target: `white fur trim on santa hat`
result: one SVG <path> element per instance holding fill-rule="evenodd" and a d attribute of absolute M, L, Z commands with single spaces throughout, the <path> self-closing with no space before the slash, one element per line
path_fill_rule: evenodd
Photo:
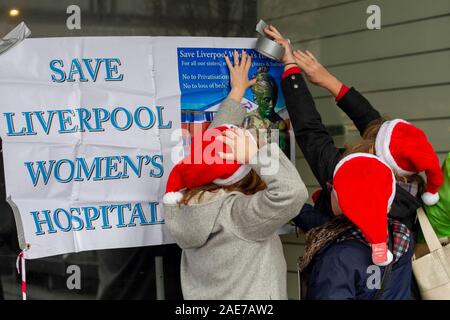
<path fill-rule="evenodd" d="M 399 166 L 393 157 L 390 151 L 390 144 L 391 140 L 392 132 L 395 126 L 399 123 L 403 123 L 410 124 L 406 121 L 401 119 L 394 119 L 396 120 L 387 121 L 383 123 L 378 132 L 375 143 L 376 155 L 386 162 L 393 170 L 402 175 L 407 176 L 411 175 L 414 173 L 403 169 Z"/>
<path fill-rule="evenodd" d="M 247 175 L 251 170 L 251 166 L 247 165 L 241 165 L 231 176 L 225 179 L 216 179 L 212 182 L 214 183 L 221 186 L 228 186 L 233 184 L 239 181 Z"/>
<path fill-rule="evenodd" d="M 422 199 L 425 204 L 429 206 L 436 204 L 439 200 L 439 195 L 438 193 L 434 193 L 426 192 L 422 194 Z"/>
<path fill-rule="evenodd" d="M 334 177 L 341 166 L 348 161 L 355 158 L 360 157 L 373 158 L 378 160 L 382 162 L 387 165 L 387 164 L 378 157 L 372 154 L 368 153 L 356 152 L 358 153 L 353 153 L 347 156 L 346 156 L 339 161 L 334 170 L 333 177 Z"/>
<path fill-rule="evenodd" d="M 393 260 L 393 255 L 391 251 L 389 250 L 387 250 L 387 260 L 384 262 L 376 264 L 377 265 L 383 267 L 389 265 Z"/>
<path fill-rule="evenodd" d="M 163 203 L 165 204 L 169 204 L 174 205 L 179 203 L 183 197 L 183 193 L 181 192 L 167 192 L 163 197 Z"/>

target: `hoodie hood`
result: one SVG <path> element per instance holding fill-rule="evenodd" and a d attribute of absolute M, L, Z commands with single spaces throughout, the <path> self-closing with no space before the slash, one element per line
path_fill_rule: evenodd
<path fill-rule="evenodd" d="M 182 249 L 190 249 L 200 247 L 204 245 L 212 233 L 217 232 L 220 228 L 215 224 L 220 213 L 222 205 L 227 197 L 226 193 L 222 188 L 216 192 L 205 192 L 199 201 L 198 196 L 191 200 L 188 205 L 176 204 L 164 204 L 165 216 L 165 223 L 171 235 Z"/>

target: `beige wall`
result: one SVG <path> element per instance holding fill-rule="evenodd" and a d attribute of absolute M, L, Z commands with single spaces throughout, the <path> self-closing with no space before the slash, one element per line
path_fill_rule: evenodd
<path fill-rule="evenodd" d="M 392 118 L 401 117 L 424 129 L 442 161 L 450 149 L 450 1 L 446 0 L 423 1 L 419 0 L 259 0 L 258 5 L 258 17 L 278 27 L 281 32 L 289 38 L 295 47 L 312 51 L 328 69 L 349 86 L 354 86 L 363 93 L 381 113 Z M 345 142 L 350 143 L 358 138 L 357 132 L 347 117 L 335 107 L 334 100 L 322 89 L 310 86 L 325 125 L 345 125 L 346 135 L 335 138 L 340 147 Z M 290 299 L 298 298 L 297 286 L 296 265 L 297 257 L 302 254 L 304 238 L 291 235 L 284 238 L 285 255 L 288 263 L 288 285 Z M 367 30 L 366 25 L 366 8 L 373 3 L 381 7 L 381 30 Z M 298 150 L 297 168 L 311 191 L 317 188 L 317 183 L 300 152 Z"/>

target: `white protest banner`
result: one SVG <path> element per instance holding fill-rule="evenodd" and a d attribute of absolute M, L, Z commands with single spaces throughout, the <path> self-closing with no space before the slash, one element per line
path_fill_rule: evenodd
<path fill-rule="evenodd" d="M 164 214 L 160 203 L 165 190 L 166 179 L 172 167 L 182 156 L 183 137 L 180 129 L 199 124 L 206 126 L 229 91 L 228 71 L 222 57 L 234 49 L 253 48 L 255 39 L 217 38 L 111 37 L 29 39 L 0 56 L 0 135 L 2 140 L 7 196 L 15 215 L 21 248 L 29 247 L 24 256 L 31 259 L 66 253 L 88 250 L 156 245 L 173 242 L 164 226 Z M 283 66 L 250 50 L 255 59 L 254 76 L 260 76 L 262 86 L 269 83 L 278 85 Z M 285 104 L 280 92 L 272 88 L 277 94 L 268 100 L 266 95 L 271 91 L 247 91 L 244 101 L 249 110 L 263 110 L 258 101 L 270 101 L 263 107 L 279 111 Z"/>

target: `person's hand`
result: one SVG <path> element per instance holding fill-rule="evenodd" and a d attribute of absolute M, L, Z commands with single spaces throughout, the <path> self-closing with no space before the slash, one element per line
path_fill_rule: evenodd
<path fill-rule="evenodd" d="M 282 58 L 281 57 L 281 62 L 286 65 L 286 64 L 291 63 L 296 63 L 296 62 L 293 55 L 293 51 L 290 43 L 289 40 L 284 38 L 281 34 L 274 26 L 270 25 L 268 27 L 264 29 L 264 32 L 271 38 L 280 45 L 284 47 L 285 51 L 285 52 Z"/>
<path fill-rule="evenodd" d="M 250 87 L 256 83 L 256 79 L 249 80 L 248 75 L 249 70 L 251 65 L 251 57 L 247 54 L 245 50 L 242 50 L 242 56 L 239 62 L 239 55 L 237 50 L 235 49 L 233 59 L 235 64 L 232 64 L 228 56 L 225 56 L 225 60 L 229 70 L 230 74 L 231 91 L 229 97 L 236 101 L 240 102 L 242 99 L 246 90 Z"/>
<path fill-rule="evenodd" d="M 305 73 L 309 81 L 328 90 L 335 96 L 339 93 L 342 83 L 338 80 L 324 67 L 320 64 L 313 54 L 308 51 L 295 50 L 293 53 L 295 61 L 299 66 Z"/>
<path fill-rule="evenodd" d="M 226 153 L 222 152 L 218 152 L 219 157 L 225 160 L 236 161 L 242 164 L 248 164 L 252 158 L 258 151 L 258 147 L 255 140 L 251 135 L 251 134 L 248 130 L 239 128 L 235 128 L 224 131 L 224 135 L 220 135 L 215 139 L 223 142 L 229 147 L 231 151 Z"/>

